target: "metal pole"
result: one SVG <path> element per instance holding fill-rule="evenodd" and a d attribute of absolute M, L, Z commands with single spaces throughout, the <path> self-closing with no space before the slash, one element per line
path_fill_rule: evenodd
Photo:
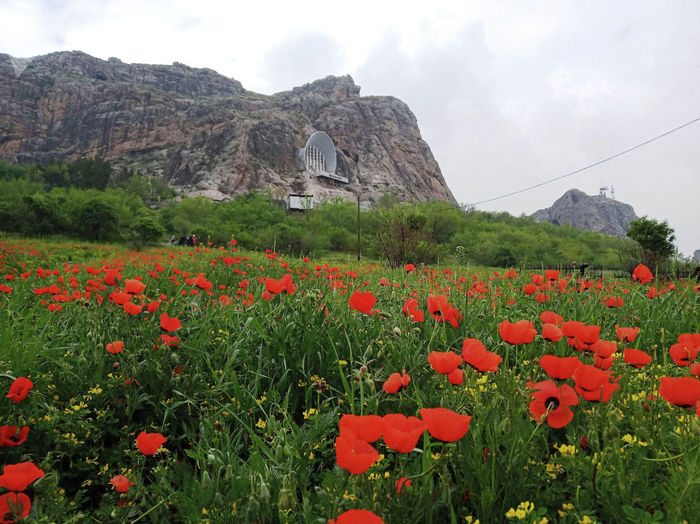
<path fill-rule="evenodd" d="M 359 261 L 361 260 L 360 233 L 360 193 L 358 190 L 357 197 L 357 260 Z"/>

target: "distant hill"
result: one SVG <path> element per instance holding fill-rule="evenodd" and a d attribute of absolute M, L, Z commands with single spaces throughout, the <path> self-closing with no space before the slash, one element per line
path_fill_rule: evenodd
<path fill-rule="evenodd" d="M 279 197 L 292 193 L 308 193 L 322 199 L 337 197 L 354 200 L 359 190 L 364 201 L 377 201 L 387 191 L 402 200 L 442 200 L 457 204 L 427 143 L 422 139 L 416 118 L 407 105 L 392 96 L 360 96 L 360 89 L 350 76 L 330 77 L 269 96 L 248 91 L 238 82 L 209 69 L 192 68 L 178 62 L 171 65 L 129 64 L 113 57 L 106 61 L 78 51 L 53 53 L 28 59 L 19 59 L 0 53 L 0 160 L 15 164 L 70 162 L 82 157 L 103 158 L 117 170 L 125 169 L 161 178 L 184 195 L 203 195 L 219 201 L 255 190 L 267 189 Z M 314 131 L 326 131 L 336 146 L 337 174 L 349 183 L 309 175 L 300 165 L 299 150 Z"/>
<path fill-rule="evenodd" d="M 591 196 L 577 189 L 570 189 L 550 207 L 536 211 L 532 216 L 540 222 L 549 222 L 555 225 L 568 224 L 579 229 L 592 231 L 608 235 L 620 237 L 626 236 L 630 222 L 639 218 L 635 213 L 632 206 L 603 196 Z"/>

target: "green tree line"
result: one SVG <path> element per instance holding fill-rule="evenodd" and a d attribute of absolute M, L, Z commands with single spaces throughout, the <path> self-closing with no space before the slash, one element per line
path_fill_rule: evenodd
<path fill-rule="evenodd" d="M 291 254 L 355 253 L 357 246 L 357 208 L 354 202 L 335 200 L 316 205 L 312 210 L 301 213 L 286 213 L 283 204 L 264 192 L 252 193 L 223 202 L 216 202 L 203 198 L 175 198 L 175 193 L 160 178 L 150 178 L 128 171 L 116 172 L 100 159 L 85 159 L 69 163 L 21 166 L 0 163 L 0 229 L 30 236 L 58 235 L 104 242 L 132 241 L 138 245 L 196 233 L 201 242 L 225 243 L 234 237 L 243 248 L 270 249 Z M 537 222 L 530 217 L 457 208 L 445 202 L 400 203 L 388 194 L 372 209 L 362 211 L 360 217 L 362 254 L 384 259 L 394 266 L 407 262 L 432 263 L 457 255 L 460 263 L 491 266 L 553 266 L 585 263 L 608 268 L 620 267 L 620 252 L 629 249 L 634 242 L 569 227 Z"/>

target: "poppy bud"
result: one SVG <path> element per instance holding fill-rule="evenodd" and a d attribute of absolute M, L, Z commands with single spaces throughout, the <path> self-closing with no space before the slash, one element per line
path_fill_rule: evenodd
<path fill-rule="evenodd" d="M 170 357 L 172 362 L 176 364 L 179 364 L 180 362 L 180 358 L 178 354 L 174 352 L 172 352 Z"/>
<path fill-rule="evenodd" d="M 700 437 L 700 422 L 698 418 L 699 417 L 694 417 L 691 422 L 691 430 L 695 436 Z"/>
<path fill-rule="evenodd" d="M 498 426 L 498 430 L 505 435 L 509 433 L 510 433 L 511 428 L 511 424 L 510 419 L 507 417 L 501 421 Z"/>
<path fill-rule="evenodd" d="M 292 500 L 290 491 L 286 489 L 281 489 L 279 497 L 278 506 L 280 511 L 285 511 L 291 509 L 292 505 L 291 502 Z"/>
<path fill-rule="evenodd" d="M 233 467 L 230 463 L 229 465 L 227 465 L 224 477 L 225 480 L 229 480 L 233 478 Z"/>
<path fill-rule="evenodd" d="M 211 453 L 211 452 L 207 454 L 207 460 L 209 464 L 213 464 L 216 462 L 216 458 L 213 453 Z"/>
<path fill-rule="evenodd" d="M 217 507 L 221 507 L 225 505 L 225 502 L 220 492 L 217 492 L 214 498 L 214 503 Z"/>
<path fill-rule="evenodd" d="M 270 498 L 270 494 L 269 489 L 266 483 L 261 479 L 261 483 L 259 492 L 260 494 L 260 500 L 265 504 L 269 503 Z"/>
<path fill-rule="evenodd" d="M 209 473 L 205 470 L 202 474 L 202 480 L 201 484 L 203 490 L 207 490 L 211 481 L 211 478 Z"/>
<path fill-rule="evenodd" d="M 282 444 L 278 444 L 275 448 L 274 452 L 275 460 L 278 462 L 282 462 L 284 459 L 284 447 Z"/>

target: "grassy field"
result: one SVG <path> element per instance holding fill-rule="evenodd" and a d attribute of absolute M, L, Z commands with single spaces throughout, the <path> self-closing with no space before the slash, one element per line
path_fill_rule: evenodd
<path fill-rule="evenodd" d="M 385 522 L 696 522 L 700 513 L 700 357 L 699 286 L 693 281 L 578 280 L 565 274 L 537 274 L 420 267 L 389 271 L 378 264 L 285 258 L 274 253 L 241 252 L 233 245 L 181 249 L 169 247 L 133 252 L 114 246 L 44 242 L 0 237 L 0 467 L 0 516 L 12 521 L 13 505 L 34 522 L 370 522 L 366 509 Z"/>

